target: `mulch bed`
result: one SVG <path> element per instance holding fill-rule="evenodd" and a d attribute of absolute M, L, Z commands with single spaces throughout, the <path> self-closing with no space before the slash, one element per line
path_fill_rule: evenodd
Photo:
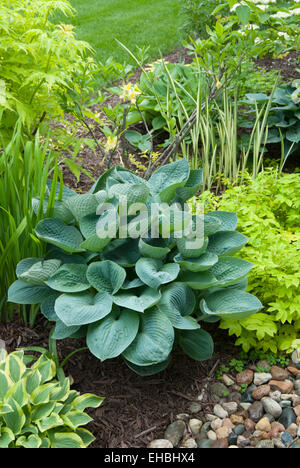
<path fill-rule="evenodd" d="M 96 410 L 88 411 L 95 420 L 86 427 L 93 433 L 96 439 L 90 448 L 145 448 L 154 439 L 163 438 L 165 430 L 169 424 L 175 420 L 177 414 L 188 412 L 188 406 L 195 401 L 206 383 L 216 380 L 214 373 L 210 375 L 211 371 L 217 365 L 228 362 L 237 356 L 238 351 L 225 333 L 217 329 L 214 334 L 216 349 L 212 359 L 203 363 L 191 360 L 179 350 L 174 351 L 173 359 L 168 369 L 161 373 L 150 377 L 141 377 L 132 372 L 121 359 L 108 360 L 102 363 L 91 355 L 89 351 L 83 351 L 73 356 L 64 369 L 67 376 L 71 376 L 74 381 L 73 388 L 82 393 L 92 393 L 105 397 L 104 403 Z M 0 324 L 0 338 L 6 342 L 7 351 L 12 351 L 18 347 L 38 346 L 48 348 L 49 323 L 41 317 L 33 330 L 23 326 L 17 319 L 13 323 Z M 74 340 L 68 339 L 57 342 L 60 361 L 70 354 L 74 349 L 84 347 L 84 340 Z M 206 400 L 202 403 L 204 410 L 204 414 L 212 411 L 214 403 Z"/>

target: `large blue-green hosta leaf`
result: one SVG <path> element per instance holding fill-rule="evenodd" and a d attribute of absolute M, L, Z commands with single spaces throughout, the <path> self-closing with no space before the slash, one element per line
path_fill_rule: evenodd
<path fill-rule="evenodd" d="M 107 194 L 106 191 L 101 191 L 95 194 L 88 193 L 88 194 L 77 195 L 69 198 L 64 202 L 66 206 L 72 213 L 74 217 L 78 220 L 86 216 L 91 215 L 95 215 L 97 211 L 99 205 L 106 202 L 107 198 Z"/>
<path fill-rule="evenodd" d="M 187 201 L 195 195 L 203 184 L 203 171 L 204 170 L 201 169 L 197 170 L 191 170 L 190 173 L 189 177 L 184 187 L 180 187 L 176 189 L 175 201 L 185 202 Z"/>
<path fill-rule="evenodd" d="M 87 336 L 87 344 L 92 354 L 102 361 L 119 356 L 134 340 L 137 334 L 139 326 L 139 314 L 133 311 L 125 309 L 121 311 L 118 307 L 114 307 L 113 311 L 105 318 L 99 322 L 96 323 L 89 326 Z"/>
<path fill-rule="evenodd" d="M 55 321 L 59 318 L 58 317 L 55 311 L 55 303 L 58 298 L 60 294 L 57 292 L 53 291 L 51 295 L 44 300 L 41 304 L 41 311 L 44 316 L 50 321 Z"/>
<path fill-rule="evenodd" d="M 135 265 L 138 260 L 141 256 L 138 245 L 139 239 L 117 239 L 109 243 L 102 253 L 100 257 L 104 260 L 110 260 L 118 264 L 123 267 L 131 267 Z"/>
<path fill-rule="evenodd" d="M 184 258 L 180 253 L 174 257 L 174 261 L 180 265 L 183 269 L 193 272 L 199 272 L 208 270 L 214 265 L 218 262 L 218 256 L 209 252 L 205 252 L 197 258 Z"/>
<path fill-rule="evenodd" d="M 196 329 L 200 327 L 196 320 L 191 317 L 186 317 L 192 314 L 195 308 L 196 302 L 195 296 L 192 289 L 182 283 L 175 282 L 166 287 L 163 292 L 162 297 L 157 306 L 159 310 L 167 316 L 174 328 L 183 329 Z"/>
<path fill-rule="evenodd" d="M 55 311 L 60 320 L 68 327 L 75 326 L 80 326 L 96 322 L 109 314 L 112 308 L 112 300 L 110 296 L 107 292 L 101 292 L 96 295 L 90 292 L 82 292 L 84 293 L 63 294 L 56 300 L 55 307 Z"/>
<path fill-rule="evenodd" d="M 113 301 L 116 305 L 132 310 L 139 312 L 143 312 L 157 304 L 161 297 L 161 294 L 158 290 L 146 287 L 147 288 L 140 288 L 139 290 L 133 291 L 132 290 L 119 292 L 119 293 L 113 296 Z"/>
<path fill-rule="evenodd" d="M 196 273 L 188 271 L 183 271 L 178 275 L 178 280 L 183 283 L 184 283 L 193 289 L 198 290 L 204 290 L 217 285 L 218 281 L 215 276 L 207 271 L 199 272 Z"/>
<path fill-rule="evenodd" d="M 142 237 L 139 241 L 139 248 L 142 256 L 147 257 L 158 259 L 161 259 L 165 257 L 170 251 L 170 250 L 166 245 L 165 241 L 161 239 L 156 239 L 149 241 L 146 239 L 142 239 Z"/>
<path fill-rule="evenodd" d="M 206 220 L 208 221 L 217 219 L 220 223 L 220 225 L 217 231 L 235 231 L 237 227 L 238 222 L 238 218 L 236 213 L 217 210 L 219 211 L 211 212 L 209 213 L 204 215 Z"/>
<path fill-rule="evenodd" d="M 196 330 L 189 330 L 180 332 L 179 343 L 183 350 L 189 357 L 198 361 L 208 360 L 212 357 L 214 349 L 214 345 L 213 340 L 210 334 L 204 330 L 200 329 Z"/>
<path fill-rule="evenodd" d="M 50 296 L 53 292 L 48 286 L 42 285 L 35 285 L 21 281 L 22 280 L 16 280 L 10 287 L 8 291 L 8 302 L 11 302 L 24 305 L 31 304 L 39 304 L 43 302 L 46 298 Z"/>
<path fill-rule="evenodd" d="M 79 230 L 73 226 L 68 226 L 61 221 L 57 219 L 53 218 L 46 218 L 38 223 L 35 231 L 38 238 L 48 243 L 56 246 L 60 248 L 69 253 L 82 252 L 86 251 L 79 246 L 84 240 Z"/>
<path fill-rule="evenodd" d="M 225 256 L 219 258 L 218 262 L 208 271 L 215 276 L 218 281 L 218 286 L 224 287 L 232 285 L 240 281 L 249 273 L 253 266 L 253 264 L 249 262 L 235 257 Z"/>
<path fill-rule="evenodd" d="M 76 326 L 71 326 L 69 327 L 65 325 L 62 321 L 58 319 L 56 322 L 56 324 L 52 338 L 56 339 L 57 340 L 62 340 L 71 337 L 81 328 L 80 325 Z"/>
<path fill-rule="evenodd" d="M 25 259 L 18 264 L 17 269 L 17 275 L 19 280 L 33 284 L 42 284 L 48 280 L 59 268 L 61 264 L 61 260 L 52 259 L 50 260 L 38 259 L 34 263 L 34 259 Z"/>
<path fill-rule="evenodd" d="M 174 198 L 176 191 L 179 187 L 183 187 L 189 179 L 190 171 L 189 164 L 186 159 L 182 159 L 173 163 L 160 167 L 150 178 L 148 182 L 150 189 L 152 195 L 159 197 L 162 202 L 170 202 Z"/>
<path fill-rule="evenodd" d="M 182 257 L 189 258 L 197 258 L 205 252 L 207 248 L 208 242 L 208 238 L 199 239 L 195 238 L 194 238 L 183 237 L 176 240 L 177 247 L 179 252 L 182 256 Z"/>
<path fill-rule="evenodd" d="M 225 288 L 207 295 L 200 301 L 200 308 L 203 313 L 209 315 L 216 315 L 222 318 L 243 319 L 261 310 L 262 306 L 261 302 L 254 296 L 241 290 L 232 288 Z"/>
<path fill-rule="evenodd" d="M 179 273 L 180 268 L 178 264 L 171 263 L 167 264 L 163 264 L 162 260 L 146 258 L 141 258 L 136 264 L 136 272 L 139 278 L 146 284 L 151 288 L 157 289 L 160 285 L 168 283 L 176 279 Z"/>
<path fill-rule="evenodd" d="M 170 357 L 165 361 L 154 365 L 144 366 L 138 366 L 128 361 L 124 358 L 124 360 L 127 366 L 133 371 L 142 377 L 154 375 L 160 372 L 161 372 L 167 368 L 171 361 L 171 357 Z"/>
<path fill-rule="evenodd" d="M 247 243 L 248 239 L 242 234 L 238 232 L 232 231 L 221 231 L 216 233 L 209 237 L 209 243 L 207 249 L 209 252 L 214 253 L 219 256 L 226 255 L 233 255 L 236 253 Z"/>
<path fill-rule="evenodd" d="M 87 273 L 87 278 L 89 282 L 96 290 L 100 291 L 104 291 L 110 294 L 115 294 L 122 286 L 125 280 L 126 276 L 126 271 L 120 266 L 114 262 L 107 260 L 108 261 L 95 262 L 91 264 L 88 268 Z"/>
<path fill-rule="evenodd" d="M 86 277 L 87 269 L 87 265 L 75 264 L 66 264 L 61 266 L 46 283 L 51 288 L 56 291 L 68 293 L 72 293 L 81 292 L 86 290 L 90 288 L 90 285 Z"/>
<path fill-rule="evenodd" d="M 140 315 L 140 327 L 137 336 L 130 346 L 123 353 L 123 357 L 128 361 L 138 366 L 148 366 L 157 364 L 166 361 L 172 349 L 174 340 L 174 330 L 172 325 L 167 316 L 155 308 L 145 312 L 141 317 Z"/>

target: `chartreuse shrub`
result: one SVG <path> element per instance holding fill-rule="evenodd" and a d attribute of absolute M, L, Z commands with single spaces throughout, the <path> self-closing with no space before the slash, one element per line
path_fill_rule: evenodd
<path fill-rule="evenodd" d="M 16 351 L 9 354 L 4 350 L 0 351 L 0 448 L 85 448 L 95 439 L 89 431 L 81 427 L 93 420 L 83 411 L 88 407 L 98 408 L 104 399 L 91 394 L 80 395 L 76 390 L 70 390 L 70 378 L 65 378 L 60 381 L 56 379 L 56 363 L 44 354 L 29 367 L 27 367 L 28 356 L 24 355 L 24 351 Z M 32 355 L 28 359 L 32 361 Z"/>
<path fill-rule="evenodd" d="M 207 214 L 201 218 L 204 236 L 197 245 L 191 244 L 201 238 L 194 229 L 201 217 L 182 210 L 185 201 L 198 191 L 202 183 L 202 170 L 190 170 L 187 160 L 182 159 L 158 169 L 147 181 L 119 166 L 106 171 L 87 194 L 79 195 L 66 189 L 61 202 L 57 201 L 54 218 L 47 218 L 38 223 L 35 231 L 38 238 L 49 245 L 45 258 L 29 258 L 20 262 L 17 268 L 18 280 L 9 288 L 9 300 L 21 304 L 40 304 L 42 313 L 56 324 L 53 337 L 57 339 L 85 336 L 90 351 L 102 361 L 122 355 L 129 367 L 143 375 L 150 375 L 167 367 L 172 350 L 178 344 L 189 357 L 200 361 L 210 358 L 213 352 L 213 340 L 209 333 L 200 327 L 199 321 L 216 321 L 221 317 L 231 318 L 234 323 L 260 310 L 261 304 L 258 299 L 245 291 L 245 279 L 252 267 L 252 263 L 232 256 L 245 245 L 247 238 L 236 231 L 237 214 L 223 211 Z M 124 233 L 122 198 L 127 195 L 129 222 Z M 132 232 L 142 223 L 142 213 L 147 215 L 141 236 L 133 236 Z M 174 210 L 169 217 L 172 201 L 177 201 L 177 211 L 182 217 L 178 224 Z M 162 202 L 156 219 L 153 207 Z M 105 226 L 108 236 L 100 236 L 99 232 Z M 170 235 L 164 236 L 165 226 L 170 227 Z M 117 228 L 117 237 L 108 229 L 112 227 Z"/>
<path fill-rule="evenodd" d="M 241 232 L 249 238 L 247 246 L 238 254 L 240 258 L 254 263 L 254 267 L 250 273 L 248 290 L 252 293 L 257 295 L 264 305 L 264 310 L 245 319 L 237 321 L 222 317 L 220 327 L 228 330 L 230 335 L 237 336 L 236 344 L 242 346 L 245 351 L 252 349 L 265 352 L 270 351 L 276 353 L 280 351 L 290 352 L 296 349 L 300 349 L 300 273 L 299 269 L 300 261 L 300 174 L 279 174 L 274 170 L 261 173 L 254 181 L 249 178 L 244 179 L 247 184 L 230 188 L 218 199 L 214 200 L 219 209 L 233 210 L 237 211 L 239 222 L 238 227 Z"/>

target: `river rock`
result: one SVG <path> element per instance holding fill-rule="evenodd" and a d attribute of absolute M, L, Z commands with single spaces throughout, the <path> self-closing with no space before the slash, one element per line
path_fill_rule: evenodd
<path fill-rule="evenodd" d="M 193 435 L 198 435 L 200 431 L 203 424 L 203 422 L 201 420 L 197 419 L 190 419 L 188 424 L 189 424 L 190 431 L 191 431 Z"/>
<path fill-rule="evenodd" d="M 228 417 L 228 413 L 220 404 L 216 404 L 214 407 L 214 414 L 219 418 L 224 419 Z"/>
<path fill-rule="evenodd" d="M 230 415 L 236 412 L 238 408 L 238 404 L 235 402 L 226 402 L 222 404 L 222 407 L 227 411 L 228 415 Z"/>
<path fill-rule="evenodd" d="M 245 370 L 241 372 L 236 375 L 236 381 L 238 385 L 249 385 L 252 383 L 254 375 L 254 373 L 252 370 L 248 369 Z"/>
<path fill-rule="evenodd" d="M 162 448 L 164 449 L 169 448 L 173 448 L 173 446 L 171 442 L 169 440 L 165 439 L 154 439 L 148 446 L 148 448 L 159 449 L 157 448 Z"/>
<path fill-rule="evenodd" d="M 271 388 L 268 384 L 264 384 L 257 387 L 252 393 L 252 397 L 256 400 L 260 400 L 270 394 Z"/>
<path fill-rule="evenodd" d="M 287 429 L 291 424 L 296 423 L 297 419 L 296 415 L 293 409 L 291 408 L 284 408 L 280 417 L 278 420 L 279 424 L 280 423 Z"/>
<path fill-rule="evenodd" d="M 174 447 L 178 445 L 184 434 L 186 427 L 185 423 L 181 420 L 177 420 L 168 426 L 165 432 L 164 437 L 171 442 Z"/>
<path fill-rule="evenodd" d="M 265 417 L 263 417 L 263 418 L 259 420 L 255 427 L 255 429 L 261 431 L 270 432 L 271 430 L 271 425 L 269 419 Z"/>
<path fill-rule="evenodd" d="M 289 372 L 287 370 L 275 365 L 273 366 L 272 366 L 270 371 L 273 380 L 282 381 L 286 380 L 289 376 Z"/>
<path fill-rule="evenodd" d="M 255 401 L 250 407 L 248 410 L 249 416 L 252 421 L 257 422 L 263 417 L 264 413 L 264 409 L 263 405 L 261 401 Z"/>
<path fill-rule="evenodd" d="M 271 387 L 271 389 L 280 390 L 281 392 L 286 394 L 291 393 L 294 387 L 294 386 L 293 382 L 289 381 L 284 381 L 272 380 L 268 383 Z"/>
<path fill-rule="evenodd" d="M 268 383 L 272 378 L 272 375 L 269 373 L 260 373 L 256 372 L 255 374 L 254 372 L 254 384 L 258 386 Z"/>
<path fill-rule="evenodd" d="M 265 397 L 261 400 L 265 411 L 266 412 L 270 414 L 276 419 L 282 414 L 282 409 L 280 405 L 274 400 L 273 400 L 269 397 Z"/>

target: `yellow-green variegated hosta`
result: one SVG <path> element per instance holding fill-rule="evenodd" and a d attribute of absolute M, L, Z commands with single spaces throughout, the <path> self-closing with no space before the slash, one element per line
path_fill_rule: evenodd
<path fill-rule="evenodd" d="M 85 448 L 95 440 L 92 434 L 82 427 L 92 420 L 84 411 L 87 407 L 98 408 L 104 399 L 91 394 L 82 394 L 70 389 L 70 378 L 65 378 L 60 381 L 56 380 L 56 363 L 44 354 L 29 367 L 26 363 L 33 358 L 26 356 L 22 350 L 8 354 L 5 350 L 1 350 L 0 355 L 0 448 Z"/>

